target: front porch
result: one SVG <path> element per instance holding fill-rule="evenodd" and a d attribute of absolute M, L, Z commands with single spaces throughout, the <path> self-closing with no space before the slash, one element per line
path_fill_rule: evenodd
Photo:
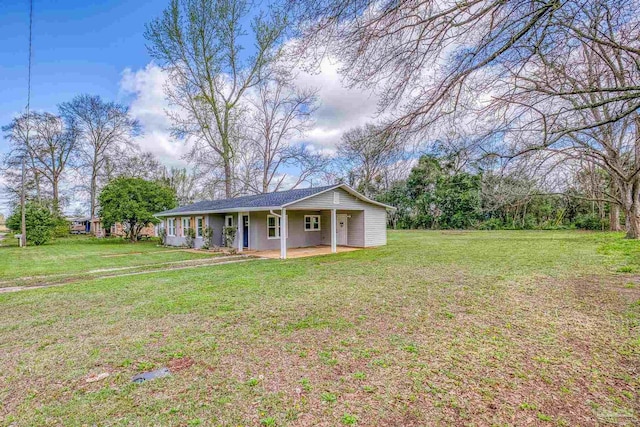
<path fill-rule="evenodd" d="M 345 248 L 342 252 L 364 246 L 364 211 L 355 209 L 315 209 L 303 208 L 262 211 L 240 212 L 233 215 L 226 214 L 225 224 L 232 225 L 237 225 L 237 236 L 233 245 L 240 252 L 255 252 L 262 256 L 284 259 L 290 257 L 300 257 L 339 252 L 338 248 Z"/>
<path fill-rule="evenodd" d="M 321 246 L 294 248 L 287 248 L 287 258 L 299 258 L 316 256 L 321 255 L 328 255 L 333 253 L 331 246 Z M 264 258 L 277 259 L 281 258 L 281 250 L 271 250 L 259 251 L 245 250 L 244 253 Z M 336 251 L 338 253 L 342 253 L 354 251 L 362 249 L 362 248 L 343 246 L 337 246 Z"/>

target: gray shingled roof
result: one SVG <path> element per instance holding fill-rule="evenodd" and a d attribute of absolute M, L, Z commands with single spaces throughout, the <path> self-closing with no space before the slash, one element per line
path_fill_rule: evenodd
<path fill-rule="evenodd" d="M 318 187 L 299 189 L 233 198 L 227 199 L 208 201 L 202 201 L 192 204 L 161 212 L 155 215 L 162 216 L 184 213 L 202 213 L 215 211 L 250 209 L 265 207 L 269 207 L 273 208 L 282 206 L 338 186 L 339 185 L 332 185 L 330 186 Z"/>

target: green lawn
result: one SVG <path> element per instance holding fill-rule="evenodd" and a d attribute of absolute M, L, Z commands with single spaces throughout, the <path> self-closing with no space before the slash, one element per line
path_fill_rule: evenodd
<path fill-rule="evenodd" d="M 60 239 L 48 244 L 40 246 L 29 246 L 23 249 L 13 245 L 0 248 L 0 282 L 9 281 L 18 277 L 63 274 L 71 274 L 82 273 L 93 270 L 150 265 L 166 262 L 170 262 L 209 258 L 211 254 L 199 254 L 191 252 L 171 250 L 158 246 L 157 241 L 143 241 L 133 244 L 121 239 L 98 239 L 85 236 L 75 236 Z"/>
<path fill-rule="evenodd" d="M 289 426 L 554 425 L 637 425 L 640 421 L 640 242 L 623 241 L 620 234 L 572 232 L 414 232 L 390 232 L 387 247 L 305 259 L 257 261 L 77 282 L 58 287 L 0 294 L 0 421 L 6 425 L 242 425 Z M 10 265 L 18 276 L 57 272 L 61 263 L 71 264 L 63 243 L 40 249 L 50 258 L 46 267 L 16 249 L 0 248 L 0 272 Z M 153 246 L 77 243 L 75 261 L 107 262 L 98 253 L 160 249 Z M 164 366 L 173 367 L 173 376 L 141 384 L 130 384 L 133 374 Z M 108 371 L 109 377 L 87 384 L 87 377 Z"/>

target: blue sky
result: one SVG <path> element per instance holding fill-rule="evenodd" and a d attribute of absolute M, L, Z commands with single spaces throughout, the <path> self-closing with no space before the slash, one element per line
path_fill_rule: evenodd
<path fill-rule="evenodd" d="M 58 103 L 68 100 L 77 94 L 86 92 L 101 95 L 109 99 L 116 99 L 120 93 L 118 83 L 125 68 L 141 68 L 151 61 L 146 50 L 143 34 L 145 23 L 158 16 L 167 4 L 167 0 L 140 0 L 132 1 L 104 0 L 99 2 L 75 0 L 34 0 L 32 98 L 32 106 L 36 109 L 53 110 Z M 26 106 L 29 1 L 23 0 L 2 0 L 2 13 L 0 17 L 0 75 L 2 83 L 2 101 L 0 105 L 0 122 L 5 124 Z"/>

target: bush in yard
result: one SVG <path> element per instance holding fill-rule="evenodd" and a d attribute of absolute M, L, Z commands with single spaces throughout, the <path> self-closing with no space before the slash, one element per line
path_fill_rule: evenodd
<path fill-rule="evenodd" d="M 55 238 L 65 237 L 70 235 L 70 230 L 69 223 L 66 219 L 61 216 L 57 216 L 54 220 L 54 226 L 52 231 L 54 239 Z"/>
<path fill-rule="evenodd" d="M 214 242 L 213 241 L 213 228 L 212 228 L 208 226 L 204 229 L 204 233 L 203 238 L 204 236 L 202 248 L 204 249 L 208 249 L 215 246 Z"/>
<path fill-rule="evenodd" d="M 153 215 L 158 212 L 174 208 L 176 204 L 176 198 L 174 190 L 157 183 L 138 178 L 127 178 L 121 177 L 109 182 L 102 191 L 99 197 L 100 210 L 99 214 L 106 230 L 119 221 L 123 226 L 128 239 L 134 242 L 139 239 L 141 230 L 149 223 L 156 224 L 160 221 Z"/>
<path fill-rule="evenodd" d="M 166 243 L 167 232 L 165 228 L 160 228 L 159 233 L 160 243 L 163 247 Z"/>
<path fill-rule="evenodd" d="M 597 214 L 582 214 L 576 216 L 575 223 L 576 228 L 587 230 L 606 230 L 608 227 L 608 220 L 600 218 Z"/>
<path fill-rule="evenodd" d="M 237 232 L 237 227 L 233 226 L 228 226 L 224 228 L 225 246 L 229 248 L 233 248 L 235 239 Z"/>
<path fill-rule="evenodd" d="M 499 230 L 505 228 L 503 221 L 498 218 L 490 218 L 478 224 L 477 229 L 482 230 Z"/>
<path fill-rule="evenodd" d="M 47 208 L 35 203 L 31 202 L 26 204 L 25 221 L 26 219 L 26 237 L 27 241 L 39 246 L 49 241 L 52 237 L 52 232 L 56 224 L 55 218 Z M 13 231 L 20 234 L 21 226 L 21 211 L 18 207 L 14 212 L 7 220 L 6 226 Z"/>
<path fill-rule="evenodd" d="M 194 246 L 195 234 L 195 230 L 190 228 L 186 230 L 185 242 L 185 246 L 189 248 L 193 248 Z"/>

